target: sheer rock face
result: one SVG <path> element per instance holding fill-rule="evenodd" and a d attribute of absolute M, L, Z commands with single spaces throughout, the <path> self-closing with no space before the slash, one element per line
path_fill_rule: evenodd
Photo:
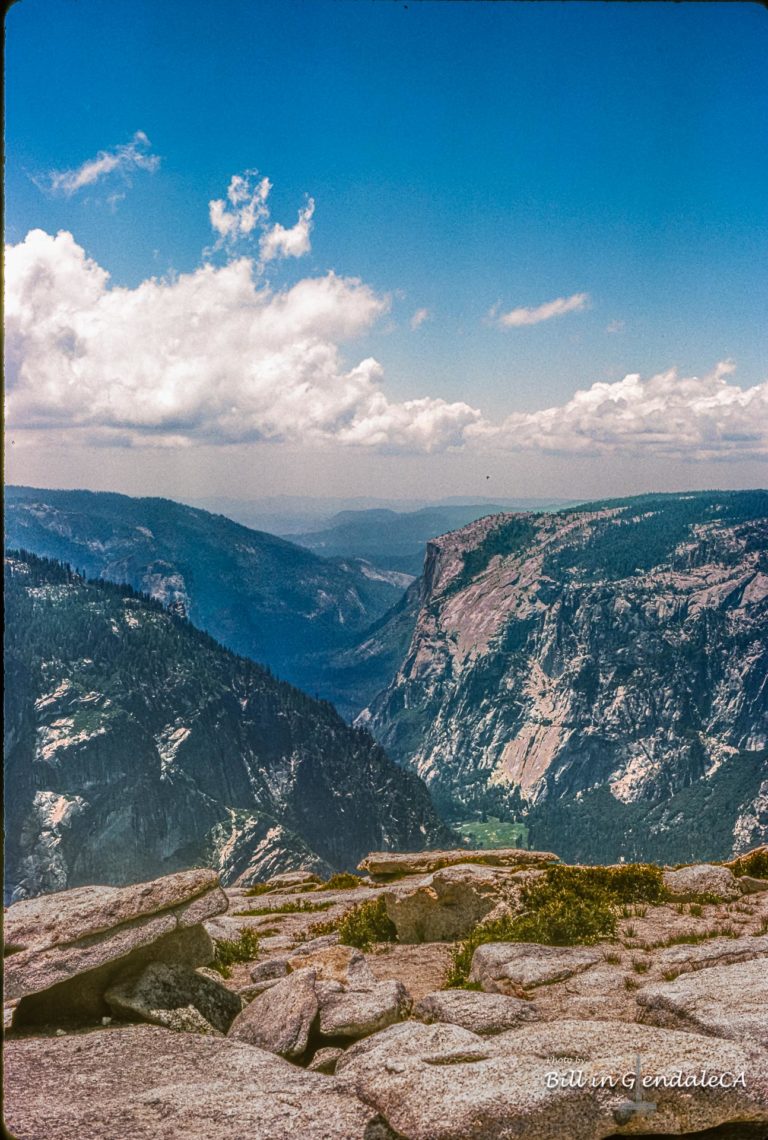
<path fill-rule="evenodd" d="M 703 857 L 721 857 L 763 841 L 768 833 L 765 790 L 768 785 L 768 706 L 764 689 L 768 665 L 768 492 L 737 492 L 647 496 L 544 515 L 497 515 L 431 542 L 421 583 L 421 606 L 409 650 L 394 680 L 361 717 L 390 752 L 422 776 L 439 801 L 459 812 L 515 803 L 531 814 L 533 844 L 553 847 L 563 859 L 612 862 L 620 855 L 676 862 Z M 554 817 L 558 806 L 571 814 Z"/>
<path fill-rule="evenodd" d="M 207 870 L 194 870 L 123 888 L 90 886 L 22 901 L 9 907 L 5 914 L 4 929 L 5 945 L 13 950 L 5 962 L 5 1002 L 18 1003 L 14 1023 L 47 1021 L 57 1017 L 91 1017 L 109 1012 L 103 995 L 117 979 L 139 971 L 150 962 L 172 963 L 189 967 L 205 965 L 213 958 L 213 943 L 202 925 L 203 921 L 227 910 L 228 902 L 215 874 Z"/>

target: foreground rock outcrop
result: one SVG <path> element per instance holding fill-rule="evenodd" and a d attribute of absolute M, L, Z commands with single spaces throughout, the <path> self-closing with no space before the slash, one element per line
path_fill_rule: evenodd
<path fill-rule="evenodd" d="M 373 884 L 312 882 L 303 874 L 264 884 L 253 901 L 240 887 L 223 891 L 209 872 L 198 871 L 124 889 L 87 888 L 11 907 L 7 924 L 20 946 L 6 961 L 21 998 L 6 1045 L 6 1124 L 19 1140 L 213 1140 L 579 1140 L 671 1135 L 712 1140 L 765 1140 L 768 1129 L 768 890 L 742 890 L 740 872 L 733 879 L 741 893 L 729 902 L 707 889 L 722 867 L 693 868 L 697 901 L 685 902 L 661 889 L 661 869 L 597 869 L 484 865 L 484 852 L 470 852 L 474 860 Z M 392 892 L 431 889 L 440 874 L 474 883 L 506 882 L 503 922 L 482 919 L 468 942 L 373 943 L 373 936 L 391 936 L 384 905 Z M 506 888 L 521 875 L 533 875 L 534 893 L 517 897 L 531 919 L 545 884 L 584 883 L 587 897 L 619 880 L 630 894 L 622 905 L 615 901 L 616 924 L 609 937 L 588 946 L 481 940 L 514 934 L 515 896 Z M 169 914 L 178 926 L 121 956 L 111 956 L 130 932 Z M 228 977 L 198 964 L 217 938 L 249 935 L 218 947 L 215 963 Z M 436 930 L 440 911 L 457 909 L 452 894 L 435 892 L 431 902 Z M 762 872 L 764 852 L 734 870 Z M 101 965 L 75 972 L 84 963 L 95 946 Z M 72 977 L 39 990 L 35 986 L 69 970 Z M 364 951 L 338 941 L 352 933 L 365 944 Z M 645 1084 L 633 1089 L 638 1055 Z M 50 1004 L 60 988 L 69 1003 Z M 638 905 L 644 889 L 655 901 Z"/>
<path fill-rule="evenodd" d="M 377 1120 L 378 1114 L 355 1095 L 341 1089 L 331 1077 L 302 1070 L 271 1053 L 237 1041 L 176 1032 L 149 1026 L 133 1026 L 55 1038 L 45 1037 L 17 1039 L 6 1043 L 5 1125 L 18 1140 L 192 1140 L 358 1140 L 391 1140 L 393 1133 Z"/>
<path fill-rule="evenodd" d="M 455 865 L 477 863 L 485 866 L 518 867 L 525 865 L 544 865 L 557 861 L 557 856 L 549 852 L 541 852 L 517 848 L 503 848 L 476 850 L 472 851 L 464 848 L 443 850 L 431 850 L 420 852 L 371 852 L 360 863 L 358 869 L 376 877 L 386 877 L 402 875 L 427 874 Z"/>
<path fill-rule="evenodd" d="M 408 1016 L 412 1005 L 410 996 L 400 981 L 377 981 L 366 964 L 363 955 L 346 947 L 339 946 L 295 957 L 286 965 L 292 971 L 277 979 L 263 992 L 255 996 L 229 1028 L 229 1037 L 247 1042 L 291 1059 L 304 1058 L 308 1053 L 340 1039 L 356 1040 L 378 1032 Z"/>
<path fill-rule="evenodd" d="M 466 937 L 475 925 L 499 910 L 518 911 L 521 890 L 542 872 L 536 869 L 516 870 L 507 866 L 498 867 L 477 863 L 462 863 L 443 868 L 425 876 L 409 876 L 390 885 L 382 892 L 388 917 L 394 925 L 400 942 L 411 943 L 449 941 Z"/>
<path fill-rule="evenodd" d="M 210 977 L 183 966 L 152 962 L 137 976 L 132 976 L 110 987 L 104 996 L 113 1014 L 131 1020 L 136 1018 L 173 1029 L 205 1033 L 226 1033 L 235 1017 L 242 1011 L 242 999 L 222 984 L 219 976 Z"/>
<path fill-rule="evenodd" d="M 314 985 L 316 977 L 315 970 L 308 969 L 296 971 L 254 999 L 235 1020 L 229 1031 L 230 1039 L 242 1041 L 288 1058 L 298 1058 L 304 1054 L 308 1046 L 310 1032 L 318 1012 L 318 1001 Z"/>
<path fill-rule="evenodd" d="M 440 991 L 427 995 L 418 1002 L 413 1011 L 413 1017 L 427 1024 L 444 1023 L 456 1025 L 482 1035 L 500 1033 L 526 1023 L 538 1020 L 541 1016 L 535 1002 L 497 993 L 476 992 L 456 989 Z"/>
<path fill-rule="evenodd" d="M 739 881 L 729 868 L 705 863 L 687 866 L 674 870 L 664 872 L 664 884 L 671 895 L 687 901 L 694 900 L 704 895 L 716 897 L 728 901 L 739 897 L 742 892 Z"/>
<path fill-rule="evenodd" d="M 642 1022 L 729 1039 L 739 1042 L 750 1041 L 768 1049 L 768 963 L 763 956 L 747 961 L 721 965 L 683 975 L 665 984 L 646 987 L 637 994 Z"/>
<path fill-rule="evenodd" d="M 571 946 L 560 947 L 528 943 L 504 942 L 481 945 L 474 953 L 469 980 L 479 984 L 488 993 L 513 994 L 540 986 L 563 981 L 602 962 L 604 957 L 601 951 L 591 947 Z"/>
<path fill-rule="evenodd" d="M 125 887 L 89 886 L 18 902 L 6 910 L 4 925 L 6 954 L 4 1002 L 15 1007 L 14 1024 L 72 1017 L 96 1017 L 110 1013 L 104 994 L 119 978 L 138 973 L 152 961 L 192 967 L 205 965 L 213 959 L 214 945 L 201 923 L 227 910 L 228 901 L 214 872 L 203 869 L 179 873 L 149 882 Z"/>
<path fill-rule="evenodd" d="M 691 1034 L 630 1024 L 568 1021 L 554 1024 L 525 1026 L 489 1039 L 454 1025 L 399 1024 L 351 1048 L 337 1061 L 336 1073 L 342 1087 L 380 1113 L 397 1134 L 412 1140 L 506 1140 L 525 1136 L 525 1140 L 598 1140 L 615 1135 L 619 1126 L 631 1118 L 631 1090 L 626 1087 L 640 1054 L 644 1073 L 660 1081 L 643 1095 L 655 1108 L 641 1130 L 635 1121 L 633 1130 L 675 1135 L 707 1129 L 730 1122 L 750 1122 L 768 1127 L 768 1058 L 764 1052 L 730 1042 L 708 1040 Z M 679 1082 L 694 1077 L 700 1080 L 702 1071 L 717 1078 L 726 1073 L 725 1083 L 708 1087 L 689 1083 L 681 1096 Z"/>

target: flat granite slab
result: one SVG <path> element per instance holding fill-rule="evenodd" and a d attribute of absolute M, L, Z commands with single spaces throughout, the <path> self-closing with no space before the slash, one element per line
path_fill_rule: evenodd
<path fill-rule="evenodd" d="M 558 861 L 558 856 L 550 852 L 531 851 L 517 848 L 481 849 L 461 849 L 435 850 L 409 853 L 397 852 L 371 852 L 358 864 L 358 869 L 374 875 L 425 874 L 458 864 L 481 864 L 504 867 L 550 863 Z"/>

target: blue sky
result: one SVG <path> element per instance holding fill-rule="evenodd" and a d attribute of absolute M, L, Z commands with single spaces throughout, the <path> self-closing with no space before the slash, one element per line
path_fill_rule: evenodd
<path fill-rule="evenodd" d="M 178 491 L 191 478 L 218 494 L 237 469 L 245 490 L 338 492 L 347 484 L 405 495 L 414 481 L 453 495 L 491 474 L 497 494 L 596 494 L 669 486 L 755 485 L 765 447 L 766 316 L 766 12 L 751 4 L 391 3 L 139 0 L 23 0 L 7 14 L 6 241 L 18 248 L 30 230 L 67 231 L 116 286 L 135 291 L 153 275 L 165 282 L 245 256 L 254 264 L 254 282 L 275 297 L 304 281 L 359 279 L 370 296 L 348 290 L 333 300 L 334 313 L 279 347 L 283 366 L 304 371 L 303 406 L 336 368 L 320 417 L 292 430 L 263 396 L 264 372 L 237 377 L 238 361 L 267 351 L 242 322 L 232 328 L 239 355 L 207 362 L 206 392 L 217 387 L 219 403 L 177 395 L 194 362 L 170 360 L 167 331 L 139 322 L 133 336 L 155 352 L 156 365 L 116 362 L 116 378 L 147 408 L 165 383 L 161 412 L 130 418 L 110 391 L 94 392 L 96 361 L 107 389 L 104 360 L 82 348 L 95 319 L 84 290 L 73 338 L 82 346 L 59 364 L 40 339 L 39 267 L 63 264 L 73 251 L 39 245 L 18 270 L 26 307 L 12 329 L 20 379 L 12 474 L 33 481 Z M 310 249 L 260 263 L 255 241 L 215 243 L 208 202 L 224 199 L 232 176 L 256 169 L 271 182 L 268 226 L 292 227 L 310 196 L 314 201 Z M 150 140 L 140 153 L 160 158 L 155 170 L 127 165 L 69 194 L 54 190 L 54 172 L 75 171 L 94 156 L 129 144 L 139 130 Z M 656 385 L 568 409 L 575 392 L 638 373 L 644 382 L 674 370 Z M 338 379 L 370 357 L 379 364 L 356 404 L 349 394 L 364 382 Z M 179 328 L 194 301 L 164 293 L 169 322 Z M 706 376 L 723 360 L 736 366 L 698 391 L 680 380 Z M 582 297 L 567 312 L 542 318 L 541 305 Z M 222 425 L 223 402 L 248 431 Z M 115 327 L 98 325 L 118 362 Z M 566 409 L 553 422 L 530 418 L 546 408 Z M 406 406 L 416 398 L 440 402 L 417 414 Z M 676 438 L 660 438 L 661 422 L 678 424 Z M 615 400 L 627 397 L 631 412 L 613 416 Z M 521 308 L 532 312 L 505 325 L 499 318 Z M 311 456 L 312 476 L 296 467 L 300 455 Z M 735 390 L 758 390 L 743 407 Z M 236 293 L 247 310 L 247 286 L 240 280 Z M 297 336 L 308 349 L 296 363 Z"/>

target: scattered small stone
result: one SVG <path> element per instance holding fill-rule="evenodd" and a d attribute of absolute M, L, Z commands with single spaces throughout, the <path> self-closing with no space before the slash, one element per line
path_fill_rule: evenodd
<path fill-rule="evenodd" d="M 344 1051 L 341 1047 L 325 1047 L 317 1050 L 307 1067 L 309 1071 L 330 1074 L 334 1073 L 338 1059 L 343 1055 Z"/>

